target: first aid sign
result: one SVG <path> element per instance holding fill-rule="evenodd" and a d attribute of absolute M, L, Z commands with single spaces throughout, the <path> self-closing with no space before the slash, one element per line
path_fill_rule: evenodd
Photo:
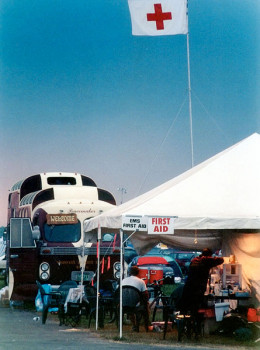
<path fill-rule="evenodd" d="M 148 234 L 174 234 L 174 217 L 148 217 Z"/>

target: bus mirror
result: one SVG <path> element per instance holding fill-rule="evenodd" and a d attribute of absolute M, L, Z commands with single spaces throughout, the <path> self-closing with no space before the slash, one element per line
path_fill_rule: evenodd
<path fill-rule="evenodd" d="M 39 240 L 41 235 L 40 232 L 39 226 L 34 226 L 32 232 L 32 238 L 35 240 Z"/>
<path fill-rule="evenodd" d="M 7 240 L 7 227 L 5 227 L 3 233 L 3 241 L 6 242 Z"/>

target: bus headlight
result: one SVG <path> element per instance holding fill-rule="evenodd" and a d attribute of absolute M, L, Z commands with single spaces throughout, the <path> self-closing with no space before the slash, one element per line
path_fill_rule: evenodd
<path fill-rule="evenodd" d="M 42 280 L 48 280 L 49 278 L 49 274 L 46 272 L 42 272 L 40 276 Z"/>
<path fill-rule="evenodd" d="M 114 270 L 119 271 L 121 271 L 119 270 L 121 269 L 120 262 L 116 262 L 114 265 Z"/>
<path fill-rule="evenodd" d="M 120 278 L 120 274 L 121 266 L 120 262 L 116 262 L 115 264 L 114 262 L 113 270 L 114 278 L 118 279 Z"/>
<path fill-rule="evenodd" d="M 116 279 L 120 279 L 120 271 L 116 271 L 114 275 L 114 276 Z"/>
<path fill-rule="evenodd" d="M 45 271 L 49 270 L 49 264 L 45 262 L 40 265 L 40 269 L 43 271 Z"/>
<path fill-rule="evenodd" d="M 49 263 L 45 262 L 42 262 L 40 265 L 39 269 L 39 273 L 40 279 L 45 281 L 49 279 L 50 277 L 50 267 Z"/>

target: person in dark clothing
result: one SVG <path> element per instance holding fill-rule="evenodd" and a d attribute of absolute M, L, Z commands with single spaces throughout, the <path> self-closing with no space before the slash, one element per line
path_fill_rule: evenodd
<path fill-rule="evenodd" d="M 188 276 L 185 285 L 184 285 L 182 297 L 180 303 L 180 308 L 182 313 L 186 314 L 189 312 L 194 315 L 197 315 L 198 309 L 202 306 L 204 294 L 206 290 L 207 284 L 209 277 L 209 273 L 210 269 L 219 265 L 223 263 L 224 259 L 221 257 L 212 257 L 212 252 L 210 248 L 205 248 L 200 256 L 194 258 L 191 262 L 189 267 Z"/>

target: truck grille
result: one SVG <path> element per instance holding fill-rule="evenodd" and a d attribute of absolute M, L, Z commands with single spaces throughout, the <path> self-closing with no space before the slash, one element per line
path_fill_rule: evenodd
<path fill-rule="evenodd" d="M 82 255 L 82 247 L 41 247 L 40 254 L 43 255 Z M 120 254 L 119 250 L 114 251 L 113 248 L 104 247 L 100 247 L 100 255 L 118 255 Z M 87 247 L 89 248 L 84 248 L 84 255 L 95 255 L 97 254 L 96 247 Z"/>

